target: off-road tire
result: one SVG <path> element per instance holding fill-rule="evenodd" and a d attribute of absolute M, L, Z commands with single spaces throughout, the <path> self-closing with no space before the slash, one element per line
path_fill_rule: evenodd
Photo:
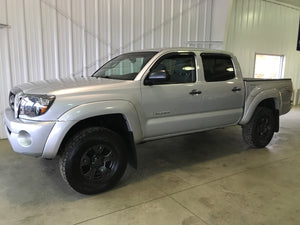
<path fill-rule="evenodd" d="M 273 136 L 275 128 L 275 114 L 273 110 L 269 108 L 265 107 L 257 107 L 251 119 L 247 124 L 242 127 L 243 138 L 246 143 L 251 147 L 258 148 L 262 148 L 268 145 L 270 142 Z"/>
<path fill-rule="evenodd" d="M 127 151 L 126 146 L 122 138 L 115 132 L 105 128 L 97 127 L 90 127 L 79 131 L 69 139 L 65 145 L 63 153 L 60 158 L 59 163 L 61 175 L 68 184 L 76 191 L 83 194 L 96 194 L 107 190 L 115 186 L 125 172 L 127 165 Z"/>

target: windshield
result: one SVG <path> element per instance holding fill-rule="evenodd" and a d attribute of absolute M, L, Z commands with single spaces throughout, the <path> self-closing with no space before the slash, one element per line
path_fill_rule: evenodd
<path fill-rule="evenodd" d="M 103 78 L 115 79 L 126 80 L 134 80 L 137 75 L 146 64 L 157 52 L 137 52 L 133 53 L 128 53 L 120 55 L 116 57 L 109 61 L 93 74 L 92 77 Z"/>

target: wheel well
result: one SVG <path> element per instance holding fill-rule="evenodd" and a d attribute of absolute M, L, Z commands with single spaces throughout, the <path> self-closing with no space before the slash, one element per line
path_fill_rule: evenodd
<path fill-rule="evenodd" d="M 258 106 L 263 106 L 269 108 L 273 110 L 276 110 L 277 107 L 275 103 L 275 100 L 271 98 L 267 99 L 266 99 L 261 102 L 260 102 Z"/>
<path fill-rule="evenodd" d="M 90 127 L 98 126 L 100 127 L 104 127 L 113 131 L 120 135 L 124 140 L 127 145 L 126 147 L 127 147 L 129 162 L 134 168 L 137 168 L 137 162 L 135 145 L 134 141 L 133 134 L 129 129 L 127 122 L 127 121 L 122 114 L 112 114 L 110 115 L 106 115 L 93 117 L 82 120 L 77 123 L 68 131 L 63 140 L 60 146 L 58 153 L 58 155 L 62 153 L 64 149 L 64 147 L 68 140 L 78 131 L 85 128 Z"/>
<path fill-rule="evenodd" d="M 271 109 L 272 110 L 273 110 L 275 117 L 275 127 L 274 131 L 277 132 L 279 131 L 279 107 L 278 103 L 275 99 L 271 98 L 263 100 L 261 103 L 259 103 L 258 107 L 266 107 Z"/>

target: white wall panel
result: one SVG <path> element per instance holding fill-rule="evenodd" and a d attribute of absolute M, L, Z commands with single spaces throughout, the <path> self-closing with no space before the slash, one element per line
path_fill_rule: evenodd
<path fill-rule="evenodd" d="M 27 82 L 29 81 L 28 67 L 28 63 L 26 39 L 26 29 L 25 24 L 26 22 L 24 13 L 25 11 L 23 1 L 11 0 L 6 2 L 7 6 L 7 20 L 11 27 L 15 27 L 15 29 L 10 29 L 9 39 L 10 59 L 13 84 L 17 84 Z M 10 14 L 9 11 L 14 11 L 14 15 Z"/>
<path fill-rule="evenodd" d="M 216 38 L 221 41 L 225 31 L 219 28 L 225 27 L 227 11 L 229 0 L 84 0 L 0 0 L 0 23 L 6 23 L 10 25 L 10 29 L 0 29 L 0 78 L 1 82 L 0 89 L 0 138 L 5 137 L 2 120 L 4 110 L 8 103 L 8 93 L 11 87 L 21 83 L 47 79 L 52 79 L 69 76 L 87 76 L 91 74 L 104 62 L 120 53 L 134 50 L 165 47 L 187 46 L 189 41 L 210 41 Z"/>
<path fill-rule="evenodd" d="M 69 37 L 72 36 L 71 23 L 70 25 L 71 9 L 71 2 L 69 1 L 57 1 L 57 9 L 59 10 L 57 14 L 58 34 L 58 56 L 60 60 L 59 74 L 64 75 L 69 75 L 73 73 L 73 67 L 71 63 L 73 61 L 72 58 L 72 39 Z M 60 12 L 65 12 L 65 14 L 59 13 Z"/>
<path fill-rule="evenodd" d="M 300 12 L 298 8 L 293 8 L 292 6 L 282 5 L 276 2 L 261 0 L 233 0 L 230 16 L 228 18 L 228 24 L 225 36 L 224 48 L 233 52 L 236 54 L 241 64 L 243 74 L 248 77 L 254 77 L 254 67 L 255 53 L 259 53 L 285 55 L 286 59 L 284 75 L 285 78 L 292 78 L 295 91 L 300 90 L 300 55 L 299 51 L 296 51 L 296 46 L 298 33 Z"/>
<path fill-rule="evenodd" d="M 44 60 L 45 79 L 58 78 L 59 76 L 60 67 L 58 49 L 59 48 L 57 38 L 58 40 L 58 35 L 57 18 L 58 16 L 55 10 L 51 7 L 50 2 L 49 5 L 42 1 L 41 3 L 42 27 L 43 44 Z M 13 25 L 12 28 L 8 31 L 14 30 Z M 51 1 L 51 3 L 55 3 L 55 1 Z"/>
<path fill-rule="evenodd" d="M 0 138 L 5 136 L 4 135 L 4 130 L 3 123 L 2 123 L 5 106 L 7 106 L 8 96 L 9 91 L 11 86 L 12 86 L 13 80 L 11 74 L 11 64 L 10 55 L 9 34 L 6 29 L 0 29 L 0 93 Z M 6 0 L 0 0 L 0 19 L 1 23 L 6 24 L 7 24 L 7 5 Z"/>
<path fill-rule="evenodd" d="M 224 21 L 225 23 L 224 19 L 226 19 L 228 14 L 229 8 L 230 5 L 228 0 L 216 0 L 218 1 L 213 1 L 212 8 L 213 14 L 212 12 L 212 17 L 211 36 L 211 40 L 218 41 L 223 41 L 224 37 L 225 30 Z"/>
<path fill-rule="evenodd" d="M 44 79 L 44 75 L 42 43 L 42 36 L 41 32 L 42 28 L 41 25 L 40 2 L 33 0 L 26 0 L 26 4 L 24 4 L 24 18 L 25 38 L 26 42 L 25 44 L 27 53 L 26 54 L 27 58 L 28 72 L 28 80 L 33 81 Z"/>

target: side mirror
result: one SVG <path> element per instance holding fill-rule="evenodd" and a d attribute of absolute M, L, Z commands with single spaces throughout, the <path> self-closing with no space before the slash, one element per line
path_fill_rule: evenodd
<path fill-rule="evenodd" d="M 161 71 L 157 71 L 150 73 L 150 75 L 145 79 L 144 84 L 147 85 L 162 84 L 167 82 L 169 78 L 169 74 L 164 70 L 159 70 Z"/>

